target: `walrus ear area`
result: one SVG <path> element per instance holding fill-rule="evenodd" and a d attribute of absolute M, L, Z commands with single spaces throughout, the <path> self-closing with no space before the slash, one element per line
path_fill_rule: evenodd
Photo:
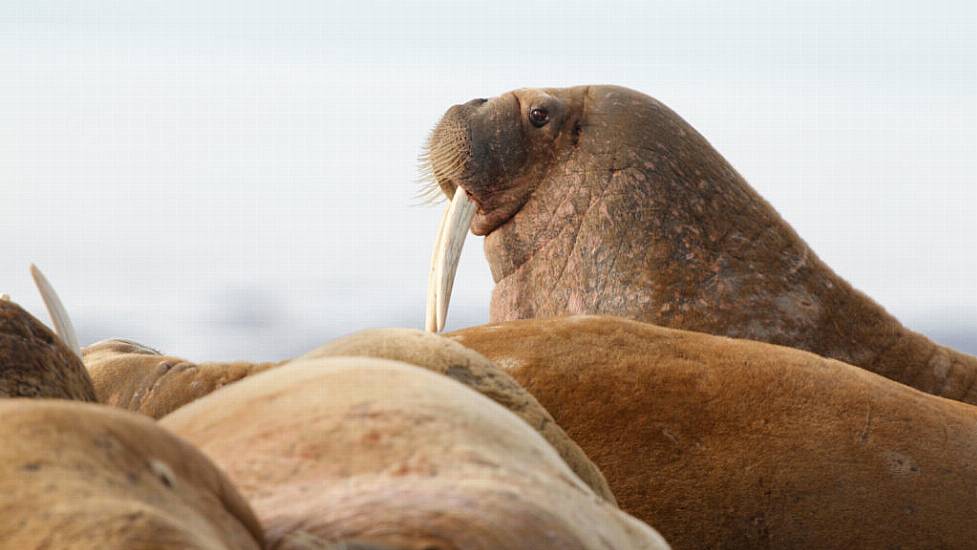
<path fill-rule="evenodd" d="M 582 133 L 582 125 L 579 119 L 574 122 L 573 127 L 571 131 L 571 142 L 573 146 L 577 146 L 579 144 L 580 136 Z"/>

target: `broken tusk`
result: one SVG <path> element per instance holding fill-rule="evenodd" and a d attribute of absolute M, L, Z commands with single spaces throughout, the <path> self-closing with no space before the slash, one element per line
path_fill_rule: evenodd
<path fill-rule="evenodd" d="M 440 332 L 444 328 L 454 280 L 463 247 L 476 207 L 462 188 L 458 187 L 443 217 L 435 242 L 435 247 L 429 277 L 425 326 L 428 332 Z"/>
<path fill-rule="evenodd" d="M 81 350 L 76 333 L 67 312 L 57 294 L 52 286 L 40 270 L 32 263 L 30 270 L 36 286 L 44 302 L 56 333 L 69 348 L 80 358 Z"/>

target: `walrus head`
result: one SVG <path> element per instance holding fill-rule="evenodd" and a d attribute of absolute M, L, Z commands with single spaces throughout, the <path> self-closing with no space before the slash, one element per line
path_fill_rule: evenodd
<path fill-rule="evenodd" d="M 522 89 L 488 100 L 475 100 L 449 109 L 431 135 L 426 159 L 432 179 L 452 201 L 438 237 L 429 291 L 428 328 L 441 330 L 459 253 L 470 222 L 473 233 L 486 236 L 485 250 L 496 284 L 491 307 L 491 321 L 588 313 L 607 313 L 658 322 L 661 316 L 696 316 L 703 299 L 715 303 L 719 297 L 704 294 L 724 292 L 732 263 L 749 262 L 749 258 L 730 258 L 723 240 L 750 239 L 771 225 L 786 225 L 694 128 L 665 106 L 644 94 L 616 86 L 582 86 L 563 89 Z M 711 286 L 706 284 L 709 277 L 718 278 Z"/>

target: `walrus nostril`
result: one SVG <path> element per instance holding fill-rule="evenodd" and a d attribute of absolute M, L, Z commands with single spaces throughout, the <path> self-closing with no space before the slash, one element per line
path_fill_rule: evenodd
<path fill-rule="evenodd" d="M 488 102 L 488 100 L 484 98 L 477 98 L 479 99 L 475 99 L 471 100 L 464 105 L 469 106 L 476 107 Z"/>

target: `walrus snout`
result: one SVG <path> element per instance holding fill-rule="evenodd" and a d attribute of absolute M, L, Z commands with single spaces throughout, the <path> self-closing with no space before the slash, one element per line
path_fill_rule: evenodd
<path fill-rule="evenodd" d="M 445 196 L 452 198 L 457 187 L 463 187 L 478 207 L 478 214 L 472 228 L 478 234 L 486 234 L 508 218 L 519 204 L 518 195 L 523 187 L 521 178 L 530 157 L 529 137 L 524 130 L 520 101 L 512 93 L 490 99 L 479 98 L 455 105 L 447 110 L 432 133 L 424 160 L 432 181 Z"/>

